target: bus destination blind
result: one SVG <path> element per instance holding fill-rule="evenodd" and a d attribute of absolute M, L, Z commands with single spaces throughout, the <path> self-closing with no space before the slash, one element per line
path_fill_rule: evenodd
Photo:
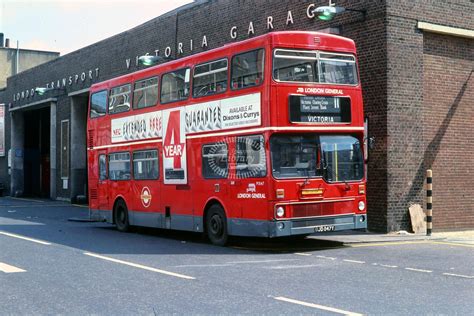
<path fill-rule="evenodd" d="M 291 122 L 318 123 L 351 123 L 350 99 L 343 97 L 311 96 L 290 96 L 290 118 Z"/>

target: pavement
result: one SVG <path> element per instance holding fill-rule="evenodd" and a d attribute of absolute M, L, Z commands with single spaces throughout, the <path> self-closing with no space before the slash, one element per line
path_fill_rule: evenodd
<path fill-rule="evenodd" d="M 395 242 L 418 241 L 441 241 L 474 245 L 474 230 L 443 232 L 438 232 L 434 231 L 430 237 L 425 234 L 415 234 L 404 231 L 387 233 L 378 233 L 361 230 L 349 230 L 351 231 L 332 232 L 328 232 L 310 236 L 309 238 L 321 240 L 330 241 L 346 244 L 373 243 Z"/>
<path fill-rule="evenodd" d="M 352 244 L 373 243 L 388 243 L 414 241 L 438 241 L 474 245 L 474 229 L 461 231 L 449 231 L 437 232 L 434 226 L 432 235 L 428 236 L 425 234 L 415 234 L 404 231 L 385 233 L 380 233 L 363 230 L 353 230 L 337 232 L 331 232 L 319 233 L 309 236 L 308 238 L 343 244 L 348 245 Z M 24 198 L 4 197 L 0 199 L 0 206 L 12 206 L 18 203 L 26 203 L 30 202 L 39 206 L 53 206 L 78 207 L 87 208 L 87 205 L 77 205 L 62 201 L 57 201 L 46 199 L 34 199 Z M 86 216 L 81 217 L 69 218 L 73 221 L 93 221 Z"/>

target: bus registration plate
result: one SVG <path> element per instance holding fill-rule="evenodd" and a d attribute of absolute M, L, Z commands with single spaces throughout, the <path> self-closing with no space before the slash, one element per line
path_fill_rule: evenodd
<path fill-rule="evenodd" d="M 317 232 L 324 232 L 335 231 L 335 225 L 321 225 L 319 226 L 315 226 L 314 231 Z"/>

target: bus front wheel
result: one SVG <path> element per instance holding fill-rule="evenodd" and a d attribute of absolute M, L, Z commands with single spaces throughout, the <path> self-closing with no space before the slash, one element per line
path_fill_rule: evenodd
<path fill-rule="evenodd" d="M 116 204 L 114 210 L 114 214 L 115 222 L 117 229 L 121 232 L 125 232 L 129 231 L 130 228 L 128 216 L 128 209 L 124 201 L 123 200 L 119 200 Z"/>
<path fill-rule="evenodd" d="M 225 213 L 223 209 L 220 205 L 212 205 L 209 209 L 206 216 L 206 227 L 207 235 L 212 244 L 219 246 L 224 246 L 227 242 L 228 238 L 227 227 L 227 221 Z"/>

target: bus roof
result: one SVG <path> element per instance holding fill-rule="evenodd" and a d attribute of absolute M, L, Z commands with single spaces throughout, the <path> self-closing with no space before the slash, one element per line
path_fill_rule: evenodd
<path fill-rule="evenodd" d="M 204 62 L 218 58 L 219 54 L 223 52 L 233 52 L 244 51 L 247 49 L 255 49 L 254 45 L 261 47 L 263 43 L 268 42 L 274 47 L 280 46 L 287 48 L 303 49 L 317 45 L 317 49 L 329 51 L 351 53 L 356 54 L 355 42 L 351 39 L 336 35 L 318 32 L 298 31 L 280 31 L 276 32 L 272 32 L 233 43 L 226 44 L 223 46 L 166 62 L 117 77 L 93 84 L 90 91 L 97 91 L 105 88 L 112 82 L 115 84 L 122 84 L 126 81 L 132 81 L 133 77 L 141 77 L 145 78 L 155 73 L 157 69 L 163 69 L 166 71 L 175 64 L 178 68 L 183 67 L 191 60 L 198 59 L 203 56 L 207 56 L 206 60 L 199 61 Z"/>

